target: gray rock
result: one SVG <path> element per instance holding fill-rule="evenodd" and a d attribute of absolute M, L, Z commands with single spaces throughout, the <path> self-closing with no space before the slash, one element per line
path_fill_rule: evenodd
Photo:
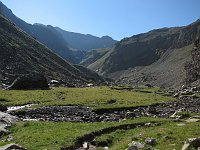
<path fill-rule="evenodd" d="M 176 93 L 172 96 L 175 97 L 177 97 L 175 98 L 179 97 L 179 93 Z"/>
<path fill-rule="evenodd" d="M 182 150 L 188 150 L 192 148 L 198 149 L 200 146 L 200 138 L 189 138 L 184 144 L 182 148 Z"/>
<path fill-rule="evenodd" d="M 49 86 L 47 80 L 44 76 L 44 75 L 36 73 L 31 73 L 33 74 L 29 74 L 23 75 L 17 78 L 12 84 L 12 85 L 7 88 L 7 89 L 12 90 L 27 90 L 40 89 L 44 90 L 49 89 Z"/>
<path fill-rule="evenodd" d="M 17 117 L 11 115 L 3 112 L 0 112 L 0 136 L 4 135 L 3 134 L 8 132 L 7 129 L 9 127 L 13 124 L 15 124 L 17 120 Z"/>
<path fill-rule="evenodd" d="M 7 113 L 1 112 L 0 113 L 0 122 L 4 123 L 5 124 L 11 124 L 9 125 L 14 124 L 15 124 L 18 119 L 16 119 L 18 118 Z"/>
<path fill-rule="evenodd" d="M 145 142 L 148 144 L 154 146 L 152 145 L 156 145 L 157 141 L 156 143 L 156 139 L 152 138 L 148 138 L 144 140 L 146 141 Z"/>
<path fill-rule="evenodd" d="M 89 143 L 85 142 L 83 144 L 83 148 L 85 149 L 89 149 Z"/>
<path fill-rule="evenodd" d="M 12 135 L 11 135 L 9 135 L 7 139 L 5 140 L 9 142 L 15 139 L 14 138 Z"/>
<path fill-rule="evenodd" d="M 141 142 L 135 141 L 133 141 L 127 145 L 130 147 L 137 147 L 138 149 L 146 147 L 145 146 L 145 144 Z"/>
<path fill-rule="evenodd" d="M 17 144 L 11 143 L 12 144 L 8 144 L 4 146 L 2 146 L 1 145 L 0 150 L 26 150 L 28 149 L 24 148 L 21 146 Z"/>
<path fill-rule="evenodd" d="M 127 150 L 139 150 L 137 146 L 131 146 L 126 149 Z"/>

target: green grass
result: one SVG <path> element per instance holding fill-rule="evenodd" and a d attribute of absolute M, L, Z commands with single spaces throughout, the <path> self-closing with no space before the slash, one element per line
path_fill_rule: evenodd
<path fill-rule="evenodd" d="M 196 95 L 199 99 L 200 97 L 200 92 L 196 93 Z"/>
<path fill-rule="evenodd" d="M 102 123 L 104 122 L 94 123 L 81 123 L 59 122 L 19 122 L 9 130 L 11 131 L 10 135 L 14 136 L 14 140 L 10 141 L 10 143 L 17 143 L 29 149 L 30 150 L 45 150 L 43 149 L 52 150 L 59 150 L 61 146 L 62 147 L 70 146 L 74 144 L 76 138 L 88 133 L 112 126 L 115 126 L 123 124 L 142 123 L 153 121 L 158 121 L 158 122 L 162 121 L 165 122 L 167 121 L 163 119 L 149 118 L 138 118 L 138 119 L 122 121 L 123 122 L 108 122 Z M 7 142 L 0 142 L 0 145 L 3 145 L 9 143 Z M 6 135 L 1 138 L 1 141 L 9 136 L 7 135 Z"/>
<path fill-rule="evenodd" d="M 154 121 L 162 122 L 161 126 L 149 127 L 143 127 L 127 130 L 118 130 L 114 132 L 97 137 L 96 141 L 100 142 L 105 141 L 109 143 L 110 149 L 117 150 L 125 149 L 130 142 L 134 140 L 143 141 L 148 137 L 156 138 L 158 143 L 155 148 L 162 150 L 167 149 L 180 149 L 184 142 L 187 138 L 198 137 L 200 136 L 200 123 L 185 123 L 185 126 L 177 126 L 178 122 L 172 122 L 168 120 L 155 118 L 135 118 L 137 119 L 118 122 L 81 123 L 59 122 L 19 122 L 14 126 L 10 128 L 10 132 L 8 135 L 4 135 L 0 140 L 0 146 L 9 143 L 17 143 L 31 150 L 45 150 L 43 149 L 52 150 L 57 150 L 61 147 L 65 147 L 73 145 L 76 139 L 88 133 L 106 128 L 112 126 L 117 126 L 123 124 L 144 123 Z M 154 88 L 138 87 L 140 88 L 126 87 L 116 87 L 120 89 L 111 89 L 107 87 L 97 87 L 93 88 L 54 88 L 50 90 L 36 90 L 26 91 L 4 90 L 0 90 L 0 104 L 9 106 L 18 105 L 22 105 L 30 103 L 38 103 L 37 107 L 41 106 L 64 105 L 76 105 L 89 106 L 95 109 L 104 109 L 125 107 L 142 106 L 158 103 L 164 101 L 175 100 L 174 98 L 163 96 L 155 93 L 160 89 L 156 87 Z M 3 140 L 7 139 L 10 134 L 15 138 L 9 142 L 3 142 Z M 183 112 L 181 115 L 189 116 L 187 112 Z M 190 116 L 196 114 L 189 114 Z"/>
<path fill-rule="evenodd" d="M 109 145 L 109 149 L 112 150 L 120 150 L 128 148 L 128 144 L 132 142 L 132 141 L 136 141 L 145 143 L 145 139 L 150 137 L 151 138 L 155 138 L 157 142 L 157 144 L 155 148 L 160 150 L 164 150 L 181 149 L 185 141 L 189 138 L 195 138 L 200 136 L 200 123 L 198 122 L 194 123 L 176 122 L 165 122 L 167 123 L 160 125 L 162 126 L 150 127 L 143 127 L 126 131 L 124 130 L 119 130 L 115 132 L 108 134 L 106 134 L 96 139 L 98 142 L 112 140 L 111 144 Z M 183 123 L 186 125 L 184 126 L 178 126 L 179 123 Z"/>
<path fill-rule="evenodd" d="M 155 88 L 143 88 L 142 91 L 136 91 L 114 90 L 107 87 L 97 87 L 93 88 L 54 88 L 50 90 L 36 90 L 26 91 L 4 90 L 0 90 L 0 103 L 10 106 L 15 105 L 22 105 L 30 103 L 37 103 L 41 106 L 64 105 L 80 105 L 93 107 L 94 109 L 105 108 L 131 107 L 134 106 L 149 105 L 154 103 L 158 103 L 164 101 L 174 100 L 174 98 L 162 96 L 154 93 L 159 89 Z M 112 100 L 117 101 L 111 104 L 109 103 Z M 150 92 L 143 92 L 148 91 Z"/>

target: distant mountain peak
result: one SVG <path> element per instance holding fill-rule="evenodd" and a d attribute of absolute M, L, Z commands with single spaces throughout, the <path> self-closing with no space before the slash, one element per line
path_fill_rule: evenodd
<path fill-rule="evenodd" d="M 118 42 L 114 40 L 109 38 L 102 38 L 104 39 L 91 35 L 87 34 L 89 35 L 79 33 L 71 32 L 66 31 L 58 27 L 54 27 L 50 25 L 44 25 L 40 23 L 36 23 L 32 25 L 27 23 L 14 15 L 10 9 L 8 9 L 1 1 L 0 6 L 0 14 L 12 21 L 17 26 L 29 34 L 52 50 L 57 54 L 63 58 L 73 63 L 78 63 L 82 60 L 84 53 L 81 51 L 86 50 L 86 51 L 98 48 L 112 47 L 113 44 Z"/>

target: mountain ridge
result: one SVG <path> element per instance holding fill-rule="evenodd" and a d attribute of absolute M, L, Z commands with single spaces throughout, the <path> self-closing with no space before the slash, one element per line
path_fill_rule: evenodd
<path fill-rule="evenodd" d="M 125 38 L 118 42 L 105 54 L 100 58 L 91 64 L 87 66 L 89 68 L 93 70 L 97 71 L 101 74 L 114 79 L 119 83 L 124 83 L 126 84 L 131 83 L 136 84 L 136 82 L 143 84 L 148 83 L 148 82 L 159 86 L 172 86 L 173 79 L 172 81 L 173 76 L 177 77 L 178 73 L 183 73 L 184 65 L 180 64 L 186 61 L 185 57 L 189 59 L 191 50 L 192 44 L 195 40 L 200 34 L 200 20 L 198 20 L 193 23 L 187 26 L 182 27 L 178 27 L 157 29 L 144 33 L 127 38 Z M 156 74 L 160 72 L 162 74 L 166 74 L 171 71 L 171 74 L 169 74 L 170 78 L 169 84 L 164 82 L 164 78 L 168 77 L 164 75 L 160 76 Z M 149 74 L 155 74 L 156 82 L 149 80 L 145 81 L 141 78 L 147 78 L 152 75 Z M 177 86 L 184 83 L 185 74 L 180 79 L 175 85 Z M 169 60 L 173 58 L 174 64 L 174 68 L 180 67 L 181 68 L 173 71 L 173 67 Z M 179 56 L 179 52 L 183 61 L 179 61 L 179 58 L 175 56 L 169 56 L 173 53 Z M 134 68 L 139 68 L 147 68 L 145 69 L 139 69 L 144 71 L 138 71 L 138 73 L 135 73 Z M 134 77 L 132 73 L 127 70 L 132 70 L 134 73 Z M 138 81 L 131 82 L 136 78 L 138 78 Z M 161 69 L 160 70 L 156 69 L 156 66 Z M 148 66 L 152 66 L 152 68 L 148 68 Z M 161 64 L 158 64 L 159 60 Z M 153 65 L 156 63 L 157 62 L 157 65 Z M 154 72 L 151 72 L 152 69 Z M 184 52 L 182 51 L 184 48 Z M 165 66 L 164 63 L 161 62 L 165 62 Z M 163 68 L 167 68 L 166 70 Z"/>
<path fill-rule="evenodd" d="M 54 79 L 62 82 L 67 86 L 82 86 L 88 83 L 92 82 L 95 84 L 99 84 L 105 81 L 104 79 L 96 74 L 95 79 L 91 77 L 89 69 L 88 71 L 88 75 L 66 61 L 57 55 L 52 51 L 29 35 L 7 19 L 0 15 L 0 53 L 1 51 L 0 60 L 0 82 L 6 84 L 10 84 L 19 76 L 24 74 L 28 74 L 33 72 L 37 72 L 42 74 L 46 76 L 48 80 Z M 91 74 L 95 74 L 92 71 Z"/>
<path fill-rule="evenodd" d="M 0 1 L 0 14 L 1 14 L 6 18 L 10 20 L 14 23 L 20 28 L 42 43 L 46 45 L 47 47 L 51 49 L 57 54 L 63 58 L 73 63 L 77 63 L 76 64 L 80 62 L 84 56 L 84 52 L 82 52 L 82 49 L 77 49 L 69 46 L 70 43 L 63 37 L 62 33 L 57 31 L 56 27 L 49 25 L 38 24 L 38 23 L 32 25 L 32 24 L 27 23 L 13 14 L 11 10 L 8 8 Z M 88 40 L 89 42 L 85 44 L 87 45 L 92 49 L 97 48 L 93 46 L 89 46 L 93 42 L 90 42 L 89 39 L 85 38 L 88 39 L 84 42 L 87 42 Z M 99 45 L 99 48 L 102 48 L 105 42 L 107 41 L 102 41 L 103 44 Z M 93 36 L 98 41 L 96 42 L 101 41 L 101 38 L 100 38 Z M 78 45 L 79 43 L 77 37 L 75 38 L 77 39 L 74 45 Z M 111 43 L 116 41 L 113 40 L 113 41 L 111 39 Z M 80 33 L 72 33 L 75 34 L 75 35 Z M 63 29 L 63 32 L 67 32 L 69 31 L 64 31 Z"/>

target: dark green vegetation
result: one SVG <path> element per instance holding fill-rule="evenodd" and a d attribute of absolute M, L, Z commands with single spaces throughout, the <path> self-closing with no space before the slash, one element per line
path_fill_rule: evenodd
<path fill-rule="evenodd" d="M 18 28 L 12 23 L 8 20 L 1 16 L 0 17 L 0 54 L 1 52 L 0 59 L 0 73 L 1 81 L 7 84 L 11 84 L 14 79 L 21 74 L 26 74 L 32 72 L 38 72 L 46 76 L 48 80 L 55 79 L 64 82 L 73 86 L 79 85 L 83 85 L 91 82 L 98 83 L 104 82 L 104 79 L 99 76 L 93 72 L 87 69 L 87 74 L 83 71 L 80 70 L 59 57 L 46 47 Z M 92 76 L 95 75 L 95 77 Z"/>
<path fill-rule="evenodd" d="M 89 133 L 100 130 L 105 128 L 117 126 L 124 124 L 146 123 L 149 122 L 153 121 L 162 122 L 167 122 L 166 120 L 149 118 L 141 118 L 137 119 L 118 122 L 96 123 L 80 123 L 60 122 L 56 122 L 58 123 L 52 122 L 19 122 L 9 130 L 12 132 L 9 135 L 11 135 L 15 138 L 12 142 L 20 143 L 19 144 L 31 150 L 36 150 L 34 149 L 41 150 L 45 149 L 52 150 L 59 150 L 61 146 L 62 147 L 68 147 L 72 146 L 75 142 L 77 138 Z M 9 136 L 7 135 L 6 135 L 1 139 L 5 139 Z M 1 146 L 7 142 L 0 142 Z"/>
<path fill-rule="evenodd" d="M 39 106 L 43 106 L 64 105 L 79 105 L 88 106 L 96 109 L 105 108 L 116 108 L 125 107 L 142 106 L 149 105 L 165 101 L 174 100 L 174 98 L 163 96 L 155 93 L 159 88 L 142 88 L 138 91 L 134 91 L 120 90 L 114 90 L 107 87 L 97 87 L 95 88 L 54 88 L 51 90 L 42 90 L 44 91 L 39 90 L 27 91 L 1 90 L 0 93 L 0 101 L 3 100 L 2 103 L 9 106 L 17 105 L 21 105 L 33 103 L 39 104 Z M 114 100 L 114 103 L 110 104 L 110 100 Z"/>
<path fill-rule="evenodd" d="M 82 59 L 84 55 L 84 51 L 83 53 L 82 50 L 89 50 L 99 48 L 111 47 L 116 41 L 111 38 L 106 36 L 101 38 L 90 35 L 87 35 L 76 33 L 65 31 L 59 28 L 48 25 L 47 26 L 40 24 L 29 24 L 14 15 L 11 10 L 9 10 L 1 1 L 0 3 L 0 14 L 12 21 L 14 23 L 20 28 L 27 33 L 51 49 L 57 54 L 63 58 L 73 63 L 79 63 Z"/>
<path fill-rule="evenodd" d="M 159 86 L 163 86 L 167 87 L 174 86 L 179 86 L 184 83 L 186 73 L 184 69 L 185 63 L 191 59 L 191 51 L 193 47 L 193 43 L 200 34 L 200 20 L 197 21 L 189 25 L 184 27 L 170 28 L 166 28 L 154 30 L 127 38 L 124 39 L 117 43 L 106 53 L 100 58 L 88 66 L 91 69 L 96 70 L 100 73 L 117 80 L 123 84 L 137 84 L 135 83 L 143 84 L 150 83 Z"/>
<path fill-rule="evenodd" d="M 192 137 L 194 138 L 198 138 L 200 134 L 200 123 L 195 123 L 175 122 L 167 122 L 167 123 L 154 127 L 143 127 L 126 131 L 127 130 L 118 130 L 109 134 L 106 134 L 101 136 L 96 139 L 98 143 L 105 141 L 109 141 L 109 149 L 114 150 L 119 150 L 126 149 L 129 143 L 133 141 L 135 141 L 145 143 L 145 139 L 148 138 L 155 138 L 157 142 L 155 146 L 156 149 L 165 150 L 177 149 L 181 149 L 183 145 L 183 144 L 187 139 Z M 183 126 L 179 126 L 179 124 L 184 124 Z"/>

